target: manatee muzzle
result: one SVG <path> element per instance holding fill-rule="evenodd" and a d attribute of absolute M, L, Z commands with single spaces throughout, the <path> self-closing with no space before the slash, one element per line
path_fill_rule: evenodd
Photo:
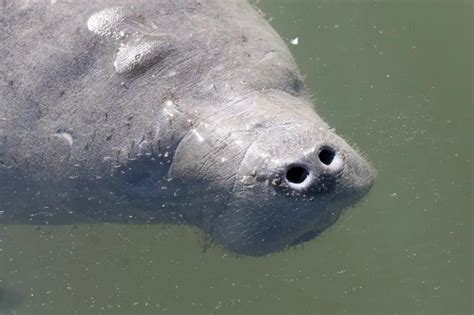
<path fill-rule="evenodd" d="M 239 168 L 231 202 L 216 221 L 214 229 L 215 235 L 228 248 L 234 252 L 249 255 L 262 255 L 279 250 L 308 241 L 316 237 L 336 221 L 343 209 L 357 202 L 369 191 L 374 181 L 374 173 L 370 165 L 342 139 L 334 134 L 331 129 L 323 129 L 310 125 L 300 125 L 296 124 L 282 129 L 269 129 L 259 137 L 254 145 L 249 148 Z"/>

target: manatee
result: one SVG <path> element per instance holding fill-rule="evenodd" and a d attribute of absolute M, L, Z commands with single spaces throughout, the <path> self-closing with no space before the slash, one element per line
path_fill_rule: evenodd
<path fill-rule="evenodd" d="M 178 0 L 30 1 L 3 0 L 0 9 L 0 223 L 5 224 L 72 224 L 96 222 L 147 224 L 167 222 L 197 226 L 219 244 L 236 254 L 260 256 L 311 240 L 333 224 L 344 210 L 367 194 L 374 182 L 374 171 L 365 158 L 334 132 L 317 114 L 310 95 L 289 49 L 260 13 L 244 0 Z"/>

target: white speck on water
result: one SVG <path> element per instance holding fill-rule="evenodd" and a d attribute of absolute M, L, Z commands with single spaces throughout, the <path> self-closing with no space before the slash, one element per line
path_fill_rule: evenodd
<path fill-rule="evenodd" d="M 226 158 L 222 157 L 221 160 L 222 163 L 226 162 L 228 160 Z M 1 212 L 0 214 L 1 216 Z"/>
<path fill-rule="evenodd" d="M 341 26 L 339 24 L 335 24 L 334 27 L 335 28 L 339 28 Z"/>
<path fill-rule="evenodd" d="M 196 129 L 192 129 L 193 134 L 194 134 L 199 142 L 203 142 L 204 140 L 204 139 L 199 133 Z"/>
<path fill-rule="evenodd" d="M 293 45 L 298 45 L 299 43 L 299 39 L 300 38 L 296 37 L 295 38 L 290 40 L 290 43 Z"/>
<path fill-rule="evenodd" d="M 174 104 L 172 100 L 167 100 L 165 103 L 166 106 L 173 106 Z"/>
<path fill-rule="evenodd" d="M 390 195 L 392 197 L 396 197 L 399 195 L 395 192 Z"/>
<path fill-rule="evenodd" d="M 390 74 L 387 74 L 386 77 L 389 78 L 390 78 Z"/>

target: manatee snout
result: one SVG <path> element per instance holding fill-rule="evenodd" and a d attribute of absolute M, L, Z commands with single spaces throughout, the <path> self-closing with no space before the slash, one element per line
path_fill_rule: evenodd
<path fill-rule="evenodd" d="M 337 141 L 325 141 L 310 150 L 311 154 L 296 158 L 285 167 L 283 181 L 288 190 L 297 193 L 324 194 L 330 194 L 339 190 L 345 189 L 349 192 L 363 196 L 369 191 L 373 184 L 375 179 L 375 172 L 368 162 L 363 159 L 357 152 L 348 145 L 345 141 L 334 135 L 333 137 L 337 137 Z M 328 133 L 333 132 L 328 129 Z"/>
<path fill-rule="evenodd" d="M 340 176 L 344 166 L 344 161 L 339 151 L 332 146 L 327 144 L 323 144 L 318 148 L 313 149 L 313 153 L 315 156 L 309 161 L 306 159 L 297 159 L 286 167 L 284 171 L 284 180 L 286 184 L 291 190 L 298 191 L 303 191 L 311 189 L 315 190 L 315 193 L 328 193 L 334 190 L 338 179 Z"/>
<path fill-rule="evenodd" d="M 213 234 L 228 248 L 237 253 L 257 256 L 281 250 L 287 247 L 311 240 L 334 223 L 344 209 L 360 200 L 370 189 L 374 182 L 375 174 L 373 169 L 367 161 L 345 141 L 337 135 L 308 107 L 308 111 L 288 111 L 282 110 L 279 115 L 272 111 L 273 119 L 280 123 L 260 129 L 259 135 L 247 149 L 237 172 L 237 179 L 233 189 L 230 203 L 216 221 Z M 305 104 L 306 100 L 290 99 L 282 95 L 282 103 L 291 102 L 294 108 L 296 104 Z M 275 109 L 275 99 L 271 104 Z"/>

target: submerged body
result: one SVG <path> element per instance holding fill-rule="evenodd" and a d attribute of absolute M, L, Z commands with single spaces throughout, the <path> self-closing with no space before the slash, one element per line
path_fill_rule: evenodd
<path fill-rule="evenodd" d="M 333 223 L 344 208 L 358 201 L 372 186 L 374 174 L 367 162 L 321 120 L 314 110 L 292 56 L 283 42 L 268 24 L 245 0 L 174 1 L 89 1 L 87 6 L 78 1 L 34 2 L 6 1 L 0 12 L 0 54 L 5 57 L 0 61 L 0 223 L 65 224 L 96 221 L 133 223 L 176 222 L 197 225 L 233 252 L 251 255 L 262 255 L 311 239 Z"/>

